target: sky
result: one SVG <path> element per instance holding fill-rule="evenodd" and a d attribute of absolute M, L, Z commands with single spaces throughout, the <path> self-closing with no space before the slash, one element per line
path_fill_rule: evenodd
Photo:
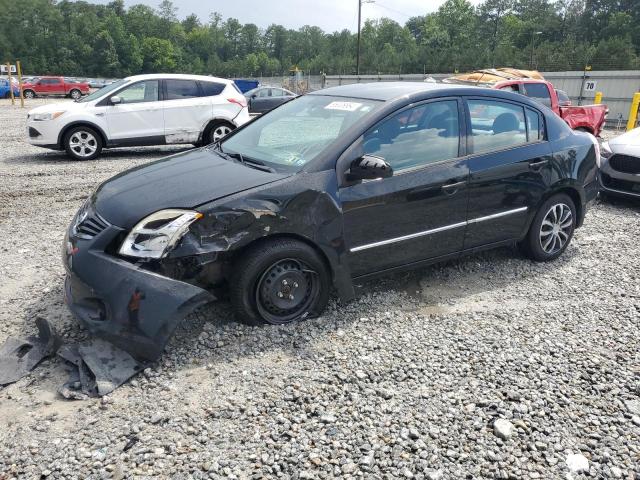
<path fill-rule="evenodd" d="M 234 17 L 242 23 L 253 23 L 263 28 L 273 23 L 296 29 L 304 25 L 318 26 L 328 32 L 338 31 L 346 28 L 355 31 L 357 27 L 357 10 L 358 0 L 192 0 L 173 0 L 174 5 L 178 8 L 178 15 L 181 19 L 194 12 L 203 21 L 208 20 L 210 13 L 217 11 L 225 18 Z M 383 0 L 367 3 L 363 0 L 363 19 L 385 17 L 392 18 L 402 25 L 411 17 L 435 11 L 445 0 Z M 156 8 L 161 0 L 124 0 L 127 7 L 140 2 Z M 98 0 L 99 3 L 108 3 L 109 0 Z M 481 0 L 471 0 L 476 6 Z"/>

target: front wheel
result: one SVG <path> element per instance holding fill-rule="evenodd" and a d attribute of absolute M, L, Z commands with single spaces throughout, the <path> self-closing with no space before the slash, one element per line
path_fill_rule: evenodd
<path fill-rule="evenodd" d="M 64 135 L 63 145 L 68 155 L 75 160 L 90 160 L 96 158 L 100 153 L 102 149 L 102 140 L 99 134 L 91 128 L 83 126 L 73 128 Z"/>
<path fill-rule="evenodd" d="M 567 194 L 556 194 L 545 201 L 536 214 L 526 238 L 522 242 L 523 251 L 532 259 L 540 262 L 553 260 L 559 257 L 567 248 L 574 234 L 576 223 L 576 209 L 573 201 Z"/>
<path fill-rule="evenodd" d="M 36 96 L 35 92 L 32 90 L 26 90 L 23 92 L 24 98 L 31 99 L 35 98 Z"/>
<path fill-rule="evenodd" d="M 322 257 L 311 246 L 293 239 L 278 239 L 260 243 L 246 251 L 233 266 L 229 290 L 231 302 L 237 319 L 251 325 L 266 323 L 279 325 L 320 315 L 325 308 L 328 301 L 330 286 L 330 277 L 328 269 Z"/>

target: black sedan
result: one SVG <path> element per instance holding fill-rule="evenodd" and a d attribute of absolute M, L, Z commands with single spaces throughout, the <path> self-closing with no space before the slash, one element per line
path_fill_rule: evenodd
<path fill-rule="evenodd" d="M 182 153 L 122 173 L 102 184 L 73 219 L 65 241 L 66 300 L 72 311 L 94 331 L 139 357 L 156 359 L 180 319 L 201 305 L 228 293 L 237 318 L 248 323 L 281 324 L 320 315 L 334 287 L 342 301 L 355 297 L 354 285 L 384 273 L 419 267 L 480 250 L 516 243 L 535 261 L 550 261 L 563 253 L 597 193 L 597 143 L 589 134 L 575 133 L 551 111 L 521 95 L 497 90 L 419 83 L 375 83 L 331 88 L 302 96 L 236 130 L 215 145 Z"/>
<path fill-rule="evenodd" d="M 273 87 L 258 87 L 245 93 L 250 113 L 255 114 L 263 114 L 291 100 L 297 96 L 296 94 L 283 88 Z"/>

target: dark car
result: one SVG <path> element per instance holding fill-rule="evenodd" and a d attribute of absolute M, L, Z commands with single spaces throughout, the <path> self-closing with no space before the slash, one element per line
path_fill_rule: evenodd
<path fill-rule="evenodd" d="M 597 195 L 597 142 L 588 134 L 574 132 L 549 109 L 521 95 L 497 90 L 421 83 L 378 83 L 335 87 L 302 96 L 230 133 L 225 139 L 211 146 L 178 154 L 123 173 L 103 183 L 72 220 L 65 242 L 66 299 L 70 309 L 93 330 L 140 358 L 157 358 L 179 320 L 196 308 L 226 292 L 238 319 L 250 323 L 282 324 L 322 314 L 333 287 L 342 301 L 355 297 L 355 285 L 379 275 L 455 258 L 470 252 L 517 243 L 534 261 L 550 261 L 561 255 L 584 219 L 587 206 Z"/>
<path fill-rule="evenodd" d="M 265 113 L 291 100 L 297 96 L 296 94 L 283 88 L 273 87 L 260 87 L 249 91 L 244 94 L 247 99 L 250 113 Z"/>

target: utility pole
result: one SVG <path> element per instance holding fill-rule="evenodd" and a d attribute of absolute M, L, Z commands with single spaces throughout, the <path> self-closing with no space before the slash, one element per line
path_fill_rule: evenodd
<path fill-rule="evenodd" d="M 357 39 L 357 54 L 356 75 L 360 75 L 360 53 L 361 31 L 361 16 L 362 0 L 358 0 L 358 16 Z"/>
<path fill-rule="evenodd" d="M 534 69 L 534 54 L 535 36 L 540 35 L 544 32 L 538 31 L 532 31 L 531 42 L 530 63 L 530 69 Z"/>
<path fill-rule="evenodd" d="M 357 58 L 356 71 L 356 75 L 360 76 L 360 60 L 361 28 L 361 11 L 363 3 L 374 3 L 374 0 L 358 0 L 358 17 L 357 40 Z"/>

